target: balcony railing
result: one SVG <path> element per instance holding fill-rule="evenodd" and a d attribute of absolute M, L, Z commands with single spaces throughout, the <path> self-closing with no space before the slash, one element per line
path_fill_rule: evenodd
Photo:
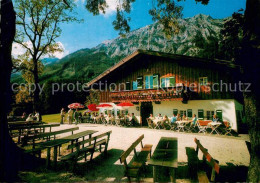
<path fill-rule="evenodd" d="M 113 102 L 120 102 L 124 101 L 139 102 L 163 101 L 182 100 L 182 90 L 177 89 L 175 88 L 171 88 L 173 89 L 162 90 L 164 89 L 148 90 L 144 90 L 128 91 L 112 92 L 111 91 L 110 96 Z"/>

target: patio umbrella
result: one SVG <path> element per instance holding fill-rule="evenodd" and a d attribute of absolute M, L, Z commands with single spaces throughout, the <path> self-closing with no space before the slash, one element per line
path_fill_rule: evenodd
<path fill-rule="evenodd" d="M 125 107 L 131 107 L 135 105 L 129 102 L 124 102 L 119 104 L 116 106 Z"/>
<path fill-rule="evenodd" d="M 95 104 L 91 104 L 87 106 L 90 111 L 95 112 L 99 111 L 99 109 L 95 108 L 98 106 Z"/>
<path fill-rule="evenodd" d="M 68 104 L 68 108 L 72 109 L 85 108 L 85 106 L 79 103 L 73 103 L 69 105 Z"/>
<path fill-rule="evenodd" d="M 97 106 L 98 109 L 103 108 L 113 108 L 113 106 L 109 104 L 101 104 Z"/>

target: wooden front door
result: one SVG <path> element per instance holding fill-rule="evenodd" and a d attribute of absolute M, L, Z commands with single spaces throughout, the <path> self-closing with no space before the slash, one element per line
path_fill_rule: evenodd
<path fill-rule="evenodd" d="M 149 114 L 153 114 L 153 107 L 152 102 L 142 102 L 141 105 L 141 109 L 140 113 L 141 111 L 142 122 L 142 126 L 148 126 L 147 121 L 146 119 L 151 115 Z"/>

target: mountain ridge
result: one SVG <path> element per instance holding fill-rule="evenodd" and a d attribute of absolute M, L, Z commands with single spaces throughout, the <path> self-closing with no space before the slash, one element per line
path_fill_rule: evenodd
<path fill-rule="evenodd" d="M 40 77 L 42 82 L 49 80 L 53 80 L 53 81 L 62 79 L 79 80 L 83 80 L 87 82 L 94 78 L 101 73 L 138 49 L 145 50 L 150 50 L 182 55 L 206 58 L 216 58 L 214 54 L 217 48 L 217 44 L 220 42 L 221 36 L 220 31 L 223 27 L 225 19 L 214 19 L 208 15 L 199 14 L 191 18 L 179 19 L 180 30 L 179 34 L 173 35 L 170 40 L 166 38 L 163 32 L 163 27 L 157 22 L 132 31 L 123 37 L 118 37 L 114 39 L 104 41 L 95 47 L 82 49 L 76 51 L 53 63 L 49 64 L 45 67 L 43 75 Z"/>

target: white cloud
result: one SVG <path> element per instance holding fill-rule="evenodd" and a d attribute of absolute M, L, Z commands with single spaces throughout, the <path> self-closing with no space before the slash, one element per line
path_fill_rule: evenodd
<path fill-rule="evenodd" d="M 107 17 L 111 15 L 116 12 L 116 9 L 119 3 L 119 1 L 117 0 L 107 0 L 107 1 L 108 8 L 106 8 L 106 12 L 107 13 L 103 14 L 106 18 Z"/>
<path fill-rule="evenodd" d="M 107 13 L 103 14 L 104 13 L 100 12 L 104 17 L 108 17 L 112 15 L 116 12 L 117 5 L 119 4 L 119 0 L 106 0 L 108 6 L 105 11 Z M 83 6 L 86 2 L 86 0 L 74 0 L 75 4 L 79 7 L 79 6 Z"/>
<path fill-rule="evenodd" d="M 12 55 L 16 58 L 20 55 L 24 54 L 26 51 L 26 49 L 21 45 L 17 43 L 13 43 L 12 48 Z M 56 52 L 52 55 L 55 57 L 60 59 L 69 54 L 69 50 L 66 50 L 66 49 L 62 43 L 61 42 L 57 42 L 57 44 L 58 44 L 61 49 L 62 47 L 63 52 Z M 32 45 L 30 41 L 25 42 L 25 44 L 30 48 L 32 48 Z M 42 58 L 47 58 L 50 56 L 48 55 L 43 55 Z"/>
<path fill-rule="evenodd" d="M 56 52 L 54 53 L 54 57 L 59 58 L 60 59 L 69 54 L 69 51 L 65 49 L 64 45 L 60 42 L 58 42 L 56 43 L 60 46 L 59 47 L 63 49 L 63 52 Z"/>

